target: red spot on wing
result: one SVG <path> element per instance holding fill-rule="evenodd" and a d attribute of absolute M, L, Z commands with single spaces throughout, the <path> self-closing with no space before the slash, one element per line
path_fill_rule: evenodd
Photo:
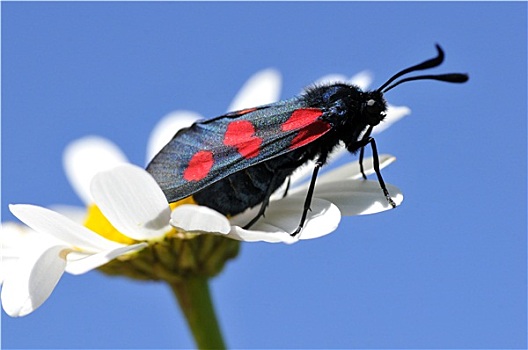
<path fill-rule="evenodd" d="M 293 130 L 300 130 L 291 142 L 290 149 L 295 149 L 310 143 L 317 139 L 331 129 L 331 124 L 319 119 L 323 113 L 322 110 L 315 108 L 306 108 L 302 109 L 298 109 L 293 112 L 288 120 L 281 125 L 281 130 L 285 132 Z"/>
<path fill-rule="evenodd" d="M 288 120 L 281 125 L 281 131 L 288 131 L 300 129 L 306 127 L 315 122 L 316 122 L 319 117 L 323 114 L 320 109 L 312 108 L 307 108 L 303 109 L 298 109 L 293 112 Z"/>
<path fill-rule="evenodd" d="M 327 132 L 331 129 L 331 125 L 329 123 L 319 120 L 318 120 L 304 128 L 299 131 L 292 141 L 290 147 L 291 149 L 295 149 L 310 143 L 317 139 Z"/>
<path fill-rule="evenodd" d="M 242 120 L 240 121 L 234 121 L 228 124 L 226 132 L 223 141 L 225 145 L 235 147 L 241 156 L 245 158 L 251 158 L 256 157 L 259 153 L 262 142 L 261 138 L 255 136 L 255 128 L 248 120 Z"/>
<path fill-rule="evenodd" d="M 188 165 L 183 174 L 183 178 L 188 181 L 197 181 L 201 180 L 206 177 L 214 163 L 213 155 L 211 151 L 199 151 L 193 155 L 188 164 Z"/>

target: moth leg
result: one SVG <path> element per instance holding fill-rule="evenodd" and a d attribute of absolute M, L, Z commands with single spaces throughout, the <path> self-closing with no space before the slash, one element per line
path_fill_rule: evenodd
<path fill-rule="evenodd" d="M 367 130 L 365 134 L 360 141 L 361 142 L 367 142 L 360 148 L 359 161 L 360 169 L 363 179 L 366 181 L 367 177 L 364 171 L 363 161 L 364 157 L 364 149 L 370 138 L 371 133 L 373 129 L 373 126 L 370 126 Z"/>
<path fill-rule="evenodd" d="M 379 165 L 379 158 L 376 143 L 373 137 L 363 137 L 358 143 L 361 148 L 360 155 L 366 145 L 370 144 L 372 149 L 374 170 L 376 174 L 381 188 L 389 204 L 395 209 L 396 205 L 392 199 L 387 189 L 384 181 L 382 177 Z"/>
<path fill-rule="evenodd" d="M 320 161 L 318 161 L 315 166 L 312 176 L 307 194 L 304 205 L 302 216 L 299 225 L 295 231 L 290 235 L 293 237 L 300 233 L 305 223 L 308 211 L 311 210 L 310 207 L 313 196 L 316 181 L 319 169 L 321 168 L 324 163 Z"/>
<path fill-rule="evenodd" d="M 364 171 L 363 161 L 364 155 L 364 147 L 362 147 L 360 148 L 359 161 L 360 169 L 363 179 L 366 180 L 367 178 L 367 177 Z"/>
<path fill-rule="evenodd" d="M 247 224 L 242 228 L 247 229 L 248 229 L 257 222 L 260 218 L 264 216 L 265 211 L 269 203 L 269 200 L 271 196 L 276 188 L 276 183 L 279 177 L 278 174 L 279 176 L 280 171 L 276 171 L 274 174 L 272 179 L 266 191 L 266 193 L 264 199 L 261 204 L 259 211 L 255 217 Z M 288 180 L 288 186 L 289 188 L 289 178 Z M 288 188 L 285 190 L 287 191 Z M 286 195 L 285 193 L 284 196 Z"/>
<path fill-rule="evenodd" d="M 290 187 L 291 181 L 291 177 L 288 177 L 287 180 L 286 187 L 283 194 L 282 198 L 285 198 L 286 197 Z"/>

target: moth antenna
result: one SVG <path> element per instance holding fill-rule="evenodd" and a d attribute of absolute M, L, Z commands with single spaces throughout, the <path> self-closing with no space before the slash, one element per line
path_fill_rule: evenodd
<path fill-rule="evenodd" d="M 411 72 L 433 68 L 439 66 L 443 61 L 445 56 L 443 50 L 438 44 L 434 44 L 437 50 L 437 56 L 431 59 L 429 59 L 421 63 L 402 70 L 394 75 L 389 79 L 381 86 L 376 90 L 381 92 L 387 86 L 395 80 L 400 77 Z"/>
<path fill-rule="evenodd" d="M 402 79 L 391 85 L 385 88 L 382 92 L 384 93 L 401 84 L 401 83 L 418 80 L 434 80 L 452 83 L 463 83 L 468 81 L 470 77 L 466 74 L 460 73 L 448 73 L 450 74 L 428 75 L 415 76 Z"/>

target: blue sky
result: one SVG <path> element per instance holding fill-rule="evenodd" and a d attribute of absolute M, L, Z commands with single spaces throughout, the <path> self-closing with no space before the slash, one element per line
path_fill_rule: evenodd
<path fill-rule="evenodd" d="M 386 181 L 403 189 L 405 203 L 394 211 L 372 216 L 344 218 L 337 232 L 327 237 L 294 245 L 244 244 L 239 257 L 212 281 L 212 289 L 227 345 L 239 348 L 526 348 L 526 228 L 527 6 L 525 2 L 445 3 L 399 2 L 277 3 L 174 3 L 44 3 L 3 2 L 2 11 L 2 221 L 15 219 L 7 209 L 8 203 L 61 204 L 81 205 L 62 171 L 62 150 L 71 141 L 91 133 L 107 137 L 121 147 L 133 163 L 143 164 L 148 135 L 159 118 L 176 109 L 189 109 L 209 117 L 222 114 L 244 81 L 255 72 L 272 66 L 283 74 L 282 98 L 289 98 L 316 79 L 331 72 L 351 75 L 368 68 L 374 75 L 375 88 L 397 71 L 435 55 L 434 43 L 440 43 L 446 51 L 446 62 L 437 72 L 469 72 L 470 83 L 459 85 L 425 82 L 407 83 L 387 93 L 388 102 L 411 107 L 412 114 L 376 138 L 380 152 L 394 154 L 399 160 L 383 172 Z M 2 347 L 7 348 L 193 348 L 193 342 L 168 288 L 164 284 L 135 282 L 92 272 L 82 276 L 63 278 L 49 300 L 36 313 L 14 320 L 2 312 Z"/>

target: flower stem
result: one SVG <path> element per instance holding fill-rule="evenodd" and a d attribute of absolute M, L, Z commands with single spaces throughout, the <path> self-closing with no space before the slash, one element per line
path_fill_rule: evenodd
<path fill-rule="evenodd" d="M 196 344 L 199 349 L 225 349 L 225 346 L 217 319 L 215 313 L 209 289 L 208 281 L 208 277 L 189 277 L 177 282 L 169 283 L 172 289 L 186 318 L 187 322 L 195 340 Z"/>

